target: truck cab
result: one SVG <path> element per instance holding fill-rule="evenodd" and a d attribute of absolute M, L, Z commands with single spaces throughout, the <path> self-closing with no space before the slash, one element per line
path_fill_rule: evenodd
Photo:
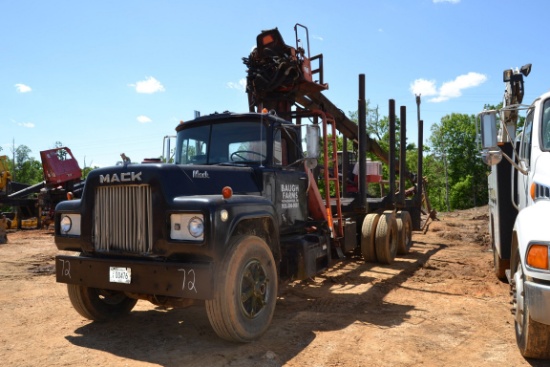
<path fill-rule="evenodd" d="M 504 276 L 509 281 L 511 288 L 516 339 L 520 351 L 525 357 L 538 358 L 550 358 L 550 232 L 545 225 L 550 212 L 550 93 L 544 93 L 530 105 L 516 105 L 506 106 L 500 111 L 485 111 L 480 114 L 481 131 L 484 149 L 482 153 L 485 162 L 493 166 L 489 179 L 489 224 L 495 261 L 495 271 L 498 277 Z M 497 115 L 503 116 L 512 109 L 527 111 L 523 128 L 513 141 L 498 141 L 496 134 Z"/>

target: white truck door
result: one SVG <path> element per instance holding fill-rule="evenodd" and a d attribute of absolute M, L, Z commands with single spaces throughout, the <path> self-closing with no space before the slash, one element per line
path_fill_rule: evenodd
<path fill-rule="evenodd" d="M 518 164 L 525 173 L 518 171 L 517 174 L 517 179 L 518 205 L 520 210 L 524 208 L 528 205 L 529 191 L 529 185 L 531 173 L 530 169 L 533 126 L 533 114 L 532 109 L 526 117 L 519 150 L 518 155 Z"/>

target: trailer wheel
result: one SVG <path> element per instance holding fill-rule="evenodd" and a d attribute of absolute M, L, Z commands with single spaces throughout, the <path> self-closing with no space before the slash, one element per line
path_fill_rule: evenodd
<path fill-rule="evenodd" d="M 525 276 L 519 255 L 515 256 L 516 269 L 512 281 L 513 309 L 515 312 L 515 331 L 518 347 L 522 355 L 526 358 L 550 358 L 550 326 L 532 320 L 526 303 L 524 286 Z"/>
<path fill-rule="evenodd" d="M 391 264 L 394 260 L 396 255 L 398 238 L 397 233 L 397 223 L 395 218 L 395 214 L 391 211 L 385 211 L 380 217 L 380 219 L 376 228 L 375 241 L 377 261 L 383 264 Z"/>
<path fill-rule="evenodd" d="M 377 225 L 380 219 L 380 215 L 375 213 L 371 213 L 366 215 L 362 225 L 361 240 L 361 253 L 363 257 L 366 262 L 375 262 L 377 261 L 375 245 L 375 236 Z"/>
<path fill-rule="evenodd" d="M 276 265 L 270 249 L 264 240 L 256 236 L 244 235 L 232 239 L 225 256 L 217 271 L 214 298 L 206 301 L 206 311 L 212 327 L 218 336 L 229 341 L 249 342 L 261 336 L 267 329 L 271 322 L 274 312 L 276 301 L 278 284 Z"/>
<path fill-rule="evenodd" d="M 408 211 L 398 211 L 396 219 L 397 225 L 397 233 L 398 239 L 397 254 L 402 255 L 408 254 L 412 245 L 412 220 L 410 215 Z"/>
<path fill-rule="evenodd" d="M 127 297 L 123 292 L 106 290 L 91 288 L 79 285 L 71 284 L 67 284 L 69 298 L 75 310 L 81 315 L 89 320 L 98 321 L 103 321 L 112 320 L 129 313 L 137 303 L 137 300 Z"/>

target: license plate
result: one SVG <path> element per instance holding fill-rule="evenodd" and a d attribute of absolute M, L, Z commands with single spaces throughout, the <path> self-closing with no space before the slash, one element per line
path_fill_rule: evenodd
<path fill-rule="evenodd" d="M 110 282 L 115 283 L 119 283 L 130 284 L 131 282 L 131 268 L 115 267 L 110 267 Z"/>

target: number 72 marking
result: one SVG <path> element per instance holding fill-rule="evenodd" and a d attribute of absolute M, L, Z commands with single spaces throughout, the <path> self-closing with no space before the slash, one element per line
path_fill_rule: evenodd
<path fill-rule="evenodd" d="M 198 294 L 196 287 L 196 275 L 194 269 L 187 270 L 185 269 L 179 269 L 177 270 L 183 273 L 182 288 L 183 291 L 187 290 L 192 291 L 193 291 Z"/>

